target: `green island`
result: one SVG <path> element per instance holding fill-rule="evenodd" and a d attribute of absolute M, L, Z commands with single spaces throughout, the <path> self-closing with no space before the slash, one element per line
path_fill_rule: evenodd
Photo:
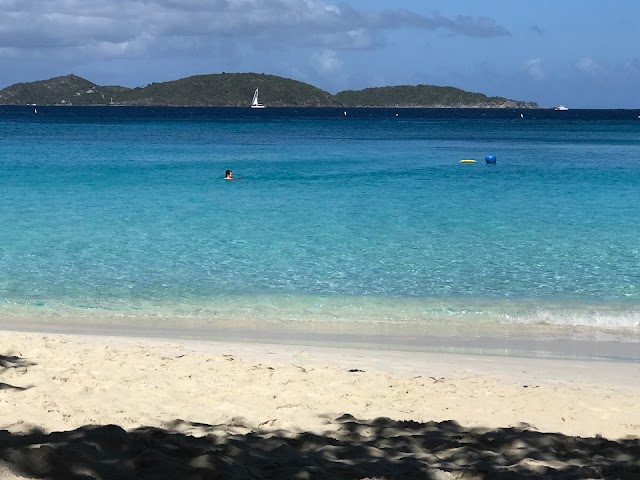
<path fill-rule="evenodd" d="M 127 106 L 249 106 L 255 89 L 259 87 L 260 99 L 267 107 L 382 107 L 405 108 L 539 108 L 535 102 L 519 101 L 501 97 L 489 97 L 481 93 L 470 92 L 447 86 L 415 85 L 392 86 L 343 91 L 333 94 L 306 83 L 274 75 L 254 73 L 223 73 L 217 74 L 197 75 L 177 80 L 150 84 L 141 87 L 101 86 L 73 74 L 40 81 L 14 84 L 0 91 L 0 105 L 63 105 L 86 106 L 108 105 Z"/>

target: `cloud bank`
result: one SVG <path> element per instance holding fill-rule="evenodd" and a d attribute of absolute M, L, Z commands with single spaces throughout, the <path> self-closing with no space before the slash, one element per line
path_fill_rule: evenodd
<path fill-rule="evenodd" d="M 50 55 L 54 52 L 99 57 L 135 57 L 153 52 L 188 51 L 207 48 L 218 39 L 235 39 L 264 48 L 275 48 L 283 45 L 313 48 L 318 50 L 371 49 L 381 45 L 385 31 L 397 29 L 416 29 L 472 37 L 492 37 L 508 35 L 508 31 L 490 18 L 464 16 L 446 17 L 439 14 L 423 15 L 409 10 L 399 9 L 373 13 L 342 5 L 334 5 L 321 0 L 109 0 L 94 2 L 79 0 L 0 0 L 0 56 Z"/>

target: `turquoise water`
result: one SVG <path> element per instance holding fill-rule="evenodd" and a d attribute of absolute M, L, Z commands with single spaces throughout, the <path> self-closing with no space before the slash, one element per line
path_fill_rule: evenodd
<path fill-rule="evenodd" d="M 0 107 L 0 318 L 17 321 L 181 328 L 238 325 L 252 329 L 287 324 L 340 333 L 342 325 L 351 325 L 349 332 L 390 331 L 450 332 L 469 324 L 480 336 L 500 326 L 523 326 L 530 335 L 552 326 L 595 329 L 638 340 L 640 336 L 640 118 L 633 111 L 526 111 L 524 120 L 517 111 L 443 110 L 386 110 L 288 109 L 193 109 L 37 107 Z M 226 168 L 232 168 L 238 181 L 221 180 Z M 497 155 L 496 166 L 484 164 L 485 154 Z M 459 164 L 465 158 L 478 159 L 477 164 Z"/>

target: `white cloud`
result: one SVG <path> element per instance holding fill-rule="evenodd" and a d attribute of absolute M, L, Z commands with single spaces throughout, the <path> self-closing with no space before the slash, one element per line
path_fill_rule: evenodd
<path fill-rule="evenodd" d="M 628 73 L 636 75 L 636 74 L 640 73 L 640 59 L 636 58 L 628 60 L 626 60 L 623 65 L 623 70 Z"/>
<path fill-rule="evenodd" d="M 545 78 L 545 74 L 542 63 L 542 59 L 538 57 L 528 60 L 524 65 L 524 70 L 530 75 L 532 79 L 537 80 L 542 80 Z"/>
<path fill-rule="evenodd" d="M 605 69 L 593 59 L 589 57 L 583 57 L 576 62 L 575 67 L 578 71 L 584 74 L 591 76 L 598 76 L 605 73 Z"/>
<path fill-rule="evenodd" d="M 230 38 L 264 48 L 286 45 L 314 48 L 339 49 L 361 49 L 372 48 L 382 43 L 382 33 L 387 30 L 409 28 L 433 31 L 439 29 L 455 34 L 476 37 L 508 35 L 507 31 L 490 18 L 465 16 L 445 17 L 438 14 L 424 15 L 407 10 L 392 10 L 374 13 L 355 9 L 346 5 L 338 6 L 322 0 L 114 0 L 90 3 L 85 0 L 0 0 L 0 54 L 17 49 L 28 55 L 36 56 L 45 51 L 49 54 L 62 51 L 89 52 L 95 48 L 94 54 L 117 57 L 142 55 L 151 50 L 162 51 L 201 47 Z"/>
<path fill-rule="evenodd" d="M 315 70 L 324 75 L 333 74 L 341 70 L 343 63 L 340 59 L 338 59 L 335 51 L 329 50 L 323 50 L 312 54 L 312 61 Z"/>

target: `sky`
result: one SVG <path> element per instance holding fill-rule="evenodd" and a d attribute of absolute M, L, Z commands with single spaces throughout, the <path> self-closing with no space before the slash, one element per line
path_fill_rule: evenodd
<path fill-rule="evenodd" d="M 391 0 L 0 0 L 0 89 L 18 82 L 30 82 L 73 73 L 99 85 L 141 86 L 195 75 L 228 72 L 254 72 L 283 76 L 315 85 L 330 92 L 388 85 L 442 85 L 551 106 L 562 104 L 572 108 L 640 108 L 640 0 Z"/>

